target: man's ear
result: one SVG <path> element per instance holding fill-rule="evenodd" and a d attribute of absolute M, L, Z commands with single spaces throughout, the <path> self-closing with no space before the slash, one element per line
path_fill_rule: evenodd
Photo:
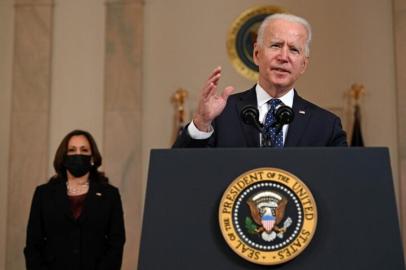
<path fill-rule="evenodd" d="M 309 56 L 305 57 L 304 62 L 303 60 L 301 74 L 303 74 L 306 70 L 309 64 L 309 57 L 307 57 Z"/>
<path fill-rule="evenodd" d="M 254 44 L 253 57 L 254 62 L 258 67 L 258 59 L 259 47 L 258 43 L 256 43 Z"/>

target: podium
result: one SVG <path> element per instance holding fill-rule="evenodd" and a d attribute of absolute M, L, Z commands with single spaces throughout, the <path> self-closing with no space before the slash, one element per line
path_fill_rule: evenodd
<path fill-rule="evenodd" d="M 185 149 L 155 150 L 151 152 L 138 269 L 143 270 L 176 270 L 239 269 L 327 270 L 372 270 L 377 269 L 405 270 L 388 150 L 384 148 L 290 148 L 280 149 L 250 148 L 248 149 Z M 226 243 L 219 228 L 218 211 L 221 198 L 230 183 L 240 175 L 250 170 L 263 167 L 278 168 L 289 172 L 300 178 L 312 192 L 317 205 L 318 217 L 317 228 L 313 238 L 308 247 L 298 256 L 292 260 L 283 264 L 268 266 L 259 265 L 245 260 L 236 254 Z"/>

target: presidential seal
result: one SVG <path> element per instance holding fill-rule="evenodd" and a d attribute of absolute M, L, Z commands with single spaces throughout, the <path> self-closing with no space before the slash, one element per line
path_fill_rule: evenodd
<path fill-rule="evenodd" d="M 229 247 L 241 257 L 253 263 L 265 265 L 274 265 L 286 262 L 298 256 L 309 244 L 315 232 L 317 223 L 317 209 L 315 201 L 310 190 L 298 177 L 284 170 L 273 168 L 259 168 L 247 172 L 236 178 L 228 187 L 222 197 L 219 207 L 219 223 L 222 234 Z"/>
<path fill-rule="evenodd" d="M 230 60 L 235 69 L 242 75 L 248 79 L 255 81 L 258 79 L 258 68 L 254 62 L 253 57 L 253 51 L 257 36 L 258 29 L 264 18 L 271 14 L 285 12 L 282 8 L 275 6 L 262 6 L 258 7 L 254 7 L 247 10 L 238 16 L 232 24 L 228 34 L 226 45 Z"/>

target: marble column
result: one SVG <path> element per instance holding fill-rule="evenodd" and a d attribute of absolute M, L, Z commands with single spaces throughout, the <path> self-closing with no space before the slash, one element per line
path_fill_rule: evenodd
<path fill-rule="evenodd" d="M 25 244 L 26 226 L 33 193 L 35 186 L 46 181 L 48 158 L 48 124 L 49 120 L 51 51 L 53 8 L 53 0 L 15 0 L 15 23 L 12 86 L 12 94 L 10 140 L 9 173 L 8 179 L 7 230 L 7 242 L 6 269 L 11 270 L 25 269 L 23 255 L 23 248 Z"/>
<path fill-rule="evenodd" d="M 403 238 L 403 246 L 406 247 L 406 59 L 404 56 L 406 53 L 406 2 L 403 0 L 394 0 L 394 20 L 395 42 L 396 66 L 397 93 L 398 111 L 399 142 L 400 188 L 399 196 L 400 204 L 399 210 L 401 219 L 401 227 Z M 406 256 L 406 248 L 405 251 Z"/>
<path fill-rule="evenodd" d="M 106 7 L 106 41 L 105 74 L 104 115 L 104 159 L 105 169 L 113 184 L 119 187 L 124 205 L 127 242 L 125 246 L 123 269 L 134 269 L 137 265 L 142 213 L 142 203 L 143 185 L 141 177 L 141 155 L 142 151 L 141 138 L 141 123 L 142 61 L 143 25 L 143 5 L 141 0 L 126 0 L 121 1 L 108 1 Z"/>

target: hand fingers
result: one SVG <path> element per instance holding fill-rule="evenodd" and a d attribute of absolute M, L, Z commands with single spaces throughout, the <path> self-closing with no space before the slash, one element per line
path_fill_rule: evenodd
<path fill-rule="evenodd" d="M 214 77 L 219 74 L 221 73 L 221 66 L 217 66 L 212 72 L 209 77 L 208 80 L 209 81 Z"/>
<path fill-rule="evenodd" d="M 217 85 L 211 82 L 212 83 L 209 83 L 207 87 L 203 89 L 202 95 L 202 99 L 205 100 L 216 94 L 217 86 Z"/>
<path fill-rule="evenodd" d="M 203 98 L 207 98 L 210 96 L 215 94 L 216 90 L 217 84 L 221 76 L 221 68 L 222 67 L 218 66 L 212 72 L 205 84 L 202 91 L 202 96 Z"/>
<path fill-rule="evenodd" d="M 221 67 L 219 66 L 214 69 L 206 82 L 205 87 L 208 87 L 210 84 L 211 83 L 217 84 L 221 76 Z"/>
<path fill-rule="evenodd" d="M 232 86 L 228 86 L 223 90 L 222 94 L 222 98 L 226 101 L 231 94 L 235 91 L 235 88 Z"/>

